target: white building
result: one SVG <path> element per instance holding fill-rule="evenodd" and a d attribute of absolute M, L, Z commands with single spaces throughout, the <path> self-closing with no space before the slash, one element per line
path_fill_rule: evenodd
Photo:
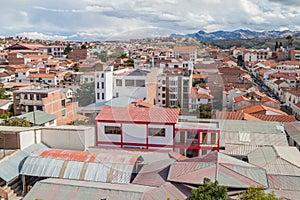
<path fill-rule="evenodd" d="M 44 53 L 52 55 L 54 57 L 62 57 L 66 48 L 66 46 L 43 46 L 45 47 L 40 47 L 39 49 L 44 51 Z"/>
<path fill-rule="evenodd" d="M 161 108 L 156 106 L 150 107 L 141 107 L 132 104 L 126 107 L 106 107 L 100 112 L 96 118 L 97 127 L 96 134 L 96 145 L 123 148 L 140 148 L 154 150 L 172 150 L 187 156 L 196 156 L 205 154 L 212 150 L 219 151 L 220 137 L 220 130 L 212 123 L 202 123 L 178 122 L 179 109 L 165 108 Z"/>
<path fill-rule="evenodd" d="M 210 93 L 210 91 L 208 88 L 198 87 L 192 87 L 191 90 L 189 98 L 189 111 L 190 113 L 195 112 L 197 111 L 200 105 L 204 104 L 208 104 L 212 102 L 213 97 Z"/>
<path fill-rule="evenodd" d="M 147 84 L 148 86 L 147 80 L 147 76 L 149 72 L 149 71 L 144 70 L 136 69 L 135 70 L 120 74 L 114 74 L 113 81 L 113 96 L 116 97 L 129 96 L 135 98 L 146 98 L 147 96 Z"/>
<path fill-rule="evenodd" d="M 113 97 L 113 72 L 111 71 L 98 71 L 96 72 L 95 73 L 95 88 L 96 102 L 107 101 L 112 99 Z"/>

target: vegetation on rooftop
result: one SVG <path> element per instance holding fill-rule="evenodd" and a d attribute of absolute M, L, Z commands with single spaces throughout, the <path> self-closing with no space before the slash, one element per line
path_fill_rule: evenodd
<path fill-rule="evenodd" d="M 209 179 L 208 178 L 204 178 L 203 183 L 203 185 L 198 187 L 197 189 L 192 190 L 192 195 L 187 199 L 190 200 L 227 200 L 228 198 L 227 192 L 227 188 L 219 185 L 218 181 L 213 182 Z"/>

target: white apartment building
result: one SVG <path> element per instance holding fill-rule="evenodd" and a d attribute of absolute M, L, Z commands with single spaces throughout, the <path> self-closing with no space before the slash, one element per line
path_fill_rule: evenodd
<path fill-rule="evenodd" d="M 44 51 L 44 53 L 51 55 L 54 57 L 62 57 L 66 48 L 66 46 L 43 46 L 45 47 L 40 47 L 39 49 Z"/>
<path fill-rule="evenodd" d="M 112 99 L 113 97 L 113 71 L 99 71 L 95 72 L 95 88 L 96 102 L 107 101 Z"/>

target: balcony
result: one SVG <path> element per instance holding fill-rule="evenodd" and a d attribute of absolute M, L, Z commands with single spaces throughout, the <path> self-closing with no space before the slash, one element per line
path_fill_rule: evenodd
<path fill-rule="evenodd" d="M 43 105 L 43 101 L 41 100 L 35 100 L 21 99 L 20 102 L 20 104 L 25 105 L 29 105 L 42 106 Z"/>

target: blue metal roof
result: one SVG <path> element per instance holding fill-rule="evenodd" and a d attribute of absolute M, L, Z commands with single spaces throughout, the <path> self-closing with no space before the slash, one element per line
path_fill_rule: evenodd
<path fill-rule="evenodd" d="M 0 160 L 0 177 L 8 183 L 9 182 L 19 175 L 20 170 L 25 160 L 31 153 L 33 151 L 37 149 L 49 149 L 45 145 L 40 143 L 41 144 L 34 144 L 28 147 L 23 150 L 18 150 L 10 155 Z"/>

